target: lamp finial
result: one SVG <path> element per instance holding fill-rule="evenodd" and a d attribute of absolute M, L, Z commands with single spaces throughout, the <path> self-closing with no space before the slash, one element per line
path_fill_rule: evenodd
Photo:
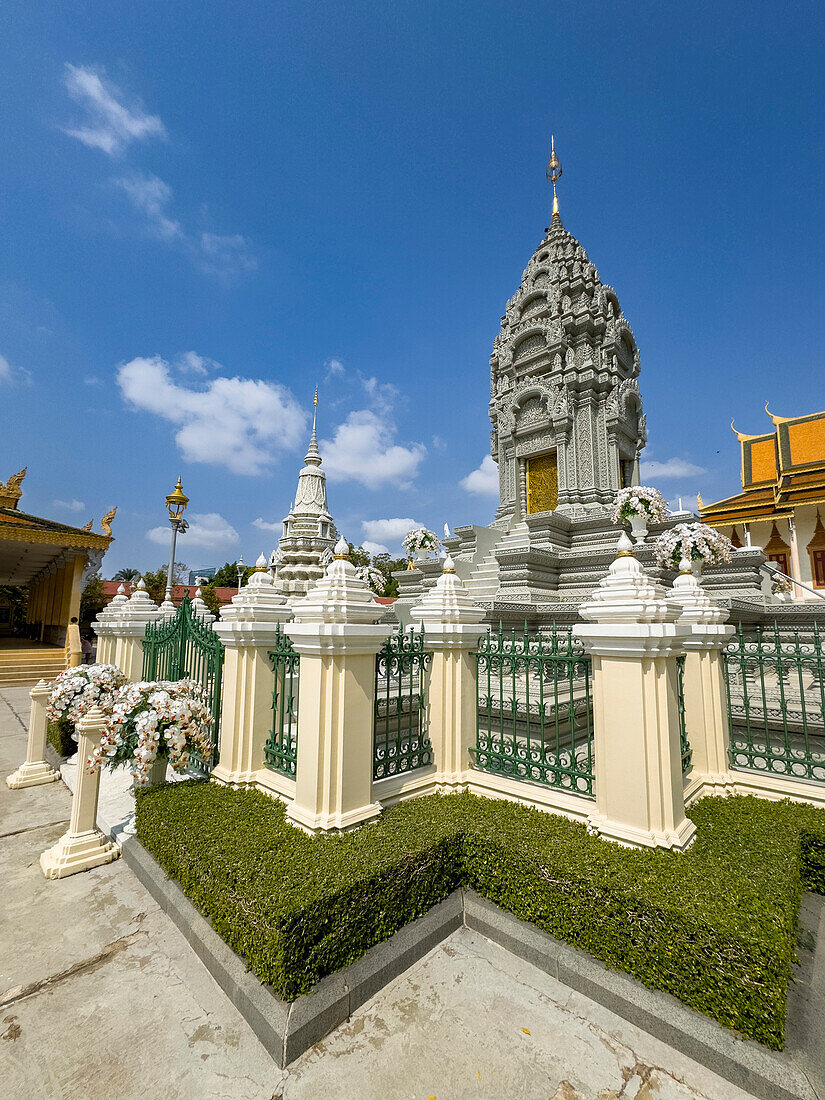
<path fill-rule="evenodd" d="M 554 135 L 551 135 L 551 155 L 546 168 L 546 178 L 553 184 L 553 217 L 559 217 L 559 208 L 556 190 L 556 185 L 562 174 L 562 166 L 555 152 L 554 139 Z"/>

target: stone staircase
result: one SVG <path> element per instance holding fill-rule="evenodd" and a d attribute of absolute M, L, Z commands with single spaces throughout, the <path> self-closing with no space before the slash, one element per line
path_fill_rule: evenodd
<path fill-rule="evenodd" d="M 50 681 L 67 668 L 67 654 L 64 648 L 39 645 L 21 646 L 6 649 L 0 642 L 0 686 L 8 686 L 35 683 L 42 679 Z"/>
<path fill-rule="evenodd" d="M 492 601 L 499 591 L 499 566 L 496 556 L 498 552 L 517 549 L 525 549 L 529 547 L 529 534 L 526 522 L 520 522 L 512 525 L 508 532 L 497 542 L 492 550 L 482 559 L 466 582 L 466 586 L 473 600 L 480 603 Z"/>

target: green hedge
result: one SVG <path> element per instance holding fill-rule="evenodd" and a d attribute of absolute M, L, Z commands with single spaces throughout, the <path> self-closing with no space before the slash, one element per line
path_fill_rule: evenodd
<path fill-rule="evenodd" d="M 63 757 L 73 756 L 77 749 L 77 743 L 73 738 L 74 726 L 67 718 L 63 717 L 56 722 L 49 721 L 47 725 L 47 736 L 49 742 L 58 754 Z"/>
<path fill-rule="evenodd" d="M 590 836 L 582 825 L 507 802 L 464 795 L 417 798 L 386 811 L 377 823 L 341 837 L 310 838 L 285 823 L 283 805 L 258 792 L 241 792 L 202 782 L 183 782 L 137 792 L 137 837 L 250 968 L 286 999 L 294 999 L 324 975 L 344 967 L 462 885 L 649 985 L 666 991 L 748 1037 L 780 1049 L 784 1040 L 785 995 L 794 955 L 796 914 L 802 889 L 825 891 L 825 812 L 805 806 L 743 798 L 701 800 L 690 812 L 699 829 L 696 842 L 686 854 L 626 849 Z"/>

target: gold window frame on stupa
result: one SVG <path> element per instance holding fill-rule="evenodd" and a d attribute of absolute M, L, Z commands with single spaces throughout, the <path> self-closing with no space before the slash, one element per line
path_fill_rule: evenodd
<path fill-rule="evenodd" d="M 556 449 L 525 458 L 526 514 L 553 511 L 558 505 L 559 482 L 558 477 L 558 457 Z"/>

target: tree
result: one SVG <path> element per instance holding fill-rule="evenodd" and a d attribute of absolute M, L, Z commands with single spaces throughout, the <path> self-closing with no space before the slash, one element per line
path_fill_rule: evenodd
<path fill-rule="evenodd" d="M 100 575 L 96 573 L 90 577 L 81 595 L 79 618 L 81 623 L 88 624 L 96 617 L 106 604 L 106 599 L 103 588 L 103 581 Z"/>
<path fill-rule="evenodd" d="M 221 568 L 217 570 L 214 577 L 210 580 L 209 585 L 214 588 L 223 587 L 238 588 L 238 578 L 237 563 L 226 562 Z M 254 566 L 244 566 L 243 581 L 246 582 L 254 571 Z"/>
<path fill-rule="evenodd" d="M 349 543 L 349 559 L 356 568 L 360 566 L 367 566 L 372 564 L 370 553 L 361 546 L 356 547 L 353 543 Z"/>
<path fill-rule="evenodd" d="M 201 595 L 204 602 L 212 613 L 218 617 L 220 609 L 222 605 L 217 596 L 214 584 L 211 582 L 201 587 Z"/>
<path fill-rule="evenodd" d="M 398 581 L 391 575 L 395 571 L 401 571 L 405 569 L 407 565 L 407 558 L 402 558 L 394 559 L 387 553 L 381 553 L 373 556 L 372 564 L 385 575 L 387 582 L 383 594 L 386 597 L 392 597 L 394 598 L 398 596 Z"/>
<path fill-rule="evenodd" d="M 166 567 L 162 567 L 156 571 L 144 573 L 143 578 L 146 590 L 151 599 L 158 604 L 162 603 L 165 595 L 166 579 Z"/>
<path fill-rule="evenodd" d="M 141 575 L 140 571 L 137 569 L 126 567 L 117 571 L 111 579 L 115 581 L 130 583 L 138 580 Z"/>

